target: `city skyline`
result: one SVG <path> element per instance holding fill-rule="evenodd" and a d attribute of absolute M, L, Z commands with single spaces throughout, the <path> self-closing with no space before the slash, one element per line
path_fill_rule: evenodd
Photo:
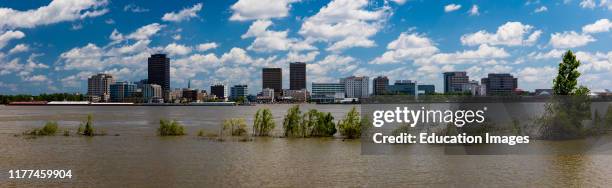
<path fill-rule="evenodd" d="M 263 12 L 256 12 L 258 7 L 267 4 L 251 0 L 231 1 L 183 1 L 163 6 L 156 1 L 113 2 L 102 0 L 85 0 L 81 1 L 59 0 L 61 1 L 1 2 L 0 7 L 4 8 L 0 22 L 0 94 L 74 92 L 87 93 L 87 77 L 99 73 L 112 74 L 117 81 L 147 79 L 147 58 L 153 53 L 167 53 L 170 59 L 171 88 L 183 88 L 190 79 L 195 88 L 207 88 L 214 82 L 224 81 L 231 85 L 248 84 L 250 94 L 256 94 L 261 86 L 261 68 L 266 67 L 282 67 L 282 88 L 290 88 L 289 62 L 303 62 L 307 63 L 306 88 L 311 88 L 311 82 L 333 82 L 352 75 L 373 78 L 384 74 L 391 80 L 416 80 L 420 84 L 434 84 L 438 93 L 444 88 L 441 73 L 449 71 L 466 71 L 471 80 L 480 80 L 490 73 L 510 73 L 518 79 L 520 89 L 550 88 L 561 54 L 571 48 L 582 62 L 580 83 L 596 91 L 612 88 L 612 52 L 609 45 L 612 41 L 610 17 L 612 3 L 608 1 L 579 0 L 551 2 L 529 1 L 498 2 L 482 1 L 457 1 L 353 0 L 316 1 L 300 0 L 278 1 Z M 51 16 L 51 10 L 66 10 L 60 15 Z"/>

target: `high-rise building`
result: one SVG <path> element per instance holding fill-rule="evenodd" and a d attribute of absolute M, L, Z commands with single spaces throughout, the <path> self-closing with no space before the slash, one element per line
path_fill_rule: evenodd
<path fill-rule="evenodd" d="M 506 73 L 503 73 L 499 74 L 488 74 L 488 78 L 482 78 L 480 82 L 484 85 L 486 93 L 487 96 L 498 95 L 508 95 L 512 94 L 513 90 L 514 92 L 518 86 L 517 78 L 515 78 L 511 75 Z"/>
<path fill-rule="evenodd" d="M 445 72 L 444 74 L 443 72 L 444 78 L 444 93 L 449 93 L 468 92 L 464 90 L 466 84 L 469 84 L 469 77 L 468 77 L 466 72 Z"/>
<path fill-rule="evenodd" d="M 105 101 L 106 102 L 110 100 L 110 86 L 113 82 L 114 84 L 114 79 L 112 75 L 108 74 L 99 74 L 91 76 L 88 80 L 88 92 L 87 94 L 90 101 L 95 102 Z"/>
<path fill-rule="evenodd" d="M 210 89 L 211 95 L 215 95 L 218 99 L 220 99 L 224 100 L 228 98 L 229 90 L 226 85 L 220 84 L 214 84 L 216 85 L 211 85 L 211 91 Z"/>
<path fill-rule="evenodd" d="M 170 59 L 164 54 L 153 54 L 148 59 L 148 84 L 154 84 L 162 86 L 162 90 L 165 94 L 170 91 Z"/>
<path fill-rule="evenodd" d="M 387 93 L 387 88 L 389 84 L 389 79 L 385 76 L 379 76 L 373 79 L 373 90 L 374 88 L 373 94 L 376 95 L 382 95 L 386 93 Z"/>
<path fill-rule="evenodd" d="M 272 89 L 274 90 L 275 94 L 275 96 L 279 97 L 282 91 L 282 69 L 280 68 L 263 68 L 262 71 L 262 90 L 267 88 Z"/>
<path fill-rule="evenodd" d="M 163 92 L 162 91 L 161 86 L 154 84 L 146 84 L 142 85 L 143 100 L 148 103 L 160 103 L 160 101 L 163 102 L 162 95 Z"/>
<path fill-rule="evenodd" d="M 289 81 L 290 86 L 290 90 L 299 90 L 306 89 L 306 63 L 300 62 L 296 62 L 294 63 L 290 63 L 290 83 Z"/>
<path fill-rule="evenodd" d="M 415 96 L 416 86 L 416 82 L 414 82 L 410 80 L 398 80 L 393 84 L 395 85 L 389 85 L 387 89 L 387 92 L 391 94 L 411 95 Z"/>
<path fill-rule="evenodd" d="M 319 103 L 332 103 L 341 100 L 345 98 L 345 85 L 341 83 L 317 83 L 313 82 L 312 85 L 311 101 Z"/>
<path fill-rule="evenodd" d="M 435 92 L 435 85 L 417 85 L 417 94 L 420 95 L 427 95 L 434 94 Z"/>
<path fill-rule="evenodd" d="M 365 76 L 359 77 L 353 76 L 352 76 L 340 79 L 340 83 L 344 84 L 345 88 L 346 98 L 368 98 L 369 94 L 369 77 Z"/>
<path fill-rule="evenodd" d="M 235 100 L 241 97 L 247 98 L 246 97 L 248 94 L 248 86 L 246 85 L 233 85 L 235 86 L 231 87 L 230 98 L 231 100 Z"/>
<path fill-rule="evenodd" d="M 148 85 L 148 81 L 147 79 L 143 79 L 135 83 L 137 87 L 137 89 L 144 89 L 144 87 L 147 83 Z"/>
<path fill-rule="evenodd" d="M 116 82 L 110 85 L 110 98 L 112 102 L 126 102 L 133 96 L 136 91 L 136 85 L 132 83 L 126 82 Z"/>

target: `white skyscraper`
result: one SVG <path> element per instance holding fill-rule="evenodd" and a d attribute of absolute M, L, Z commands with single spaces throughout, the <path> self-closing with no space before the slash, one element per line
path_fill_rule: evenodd
<path fill-rule="evenodd" d="M 359 77 L 351 76 L 349 77 L 340 79 L 340 83 L 345 85 L 345 89 L 346 97 L 349 98 L 368 98 L 369 94 L 369 77 L 365 76 Z"/>

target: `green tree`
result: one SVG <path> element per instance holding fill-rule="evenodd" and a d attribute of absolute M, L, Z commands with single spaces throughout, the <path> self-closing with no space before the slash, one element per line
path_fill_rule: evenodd
<path fill-rule="evenodd" d="M 266 108 L 262 109 L 260 109 L 256 112 L 254 120 L 253 129 L 253 135 L 256 136 L 269 136 L 271 131 L 275 128 L 275 124 L 272 113 L 271 113 L 270 109 Z"/>
<path fill-rule="evenodd" d="M 319 112 L 315 109 L 311 109 L 303 115 L 301 124 L 300 125 L 298 129 L 299 129 L 302 137 L 308 137 L 313 136 L 315 130 L 318 126 L 319 120 L 318 121 L 319 117 L 320 112 Z"/>
<path fill-rule="evenodd" d="M 559 63 L 558 74 L 553 82 L 553 87 L 554 95 L 559 96 L 574 96 L 572 97 L 554 97 L 546 104 L 544 115 L 538 120 L 543 126 L 539 128 L 543 139 L 570 139 L 583 137 L 595 132 L 593 127 L 587 127 L 583 126 L 583 120 L 591 118 L 591 112 L 590 101 L 588 97 L 589 89 L 583 86 L 578 86 L 578 79 L 581 74 L 578 70 L 580 63 L 570 49 L 563 56 L 562 62 Z"/>
<path fill-rule="evenodd" d="M 341 134 L 347 138 L 351 139 L 358 138 L 361 136 L 361 121 L 360 116 L 355 107 L 353 107 L 347 114 L 344 119 L 339 121 L 338 124 L 339 129 Z"/>
<path fill-rule="evenodd" d="M 568 50 L 563 56 L 562 62 L 559 65 L 558 73 L 557 77 L 553 80 L 553 90 L 555 95 L 571 95 L 584 96 L 589 93 L 589 89 L 583 86 L 578 87 L 578 79 L 581 74 L 578 70 L 578 67 L 582 64 L 576 57 L 571 50 Z"/>
<path fill-rule="evenodd" d="M 283 121 L 284 135 L 284 136 L 288 137 L 303 136 L 303 135 L 300 129 L 301 117 L 301 112 L 299 108 L 299 104 L 294 106 L 288 109 L 287 113 Z"/>
<path fill-rule="evenodd" d="M 331 114 L 331 113 L 318 112 L 317 117 L 317 123 L 313 128 L 312 132 L 312 136 L 333 136 L 336 132 L 337 131 L 335 126 L 336 126 L 334 122 L 334 118 Z"/>

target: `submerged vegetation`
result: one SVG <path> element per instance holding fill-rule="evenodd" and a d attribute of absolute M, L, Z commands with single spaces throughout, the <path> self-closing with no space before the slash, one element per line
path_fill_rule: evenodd
<path fill-rule="evenodd" d="M 355 107 L 353 107 L 347 114 L 344 119 L 339 121 L 338 124 L 339 129 L 341 134 L 346 138 L 351 139 L 360 138 L 361 134 L 361 124 L 362 124 L 360 116 Z"/>
<path fill-rule="evenodd" d="M 253 127 L 253 136 L 269 136 L 271 131 L 275 128 L 275 124 L 272 113 L 271 112 L 268 108 L 263 108 L 265 109 L 259 109 L 256 113 L 254 118 Z"/>
<path fill-rule="evenodd" d="M 24 135 L 37 136 L 44 136 L 55 135 L 58 130 L 58 123 L 54 121 L 48 121 L 50 122 L 46 122 L 46 123 L 42 128 L 38 129 L 38 128 L 24 132 Z"/>
<path fill-rule="evenodd" d="M 247 126 L 245 120 L 241 118 L 231 118 L 233 119 L 228 119 L 224 120 L 222 130 L 222 135 L 225 135 L 227 131 L 228 133 L 229 131 L 229 135 L 234 136 L 246 136 L 247 134 Z"/>
<path fill-rule="evenodd" d="M 289 109 L 285 117 L 283 122 L 284 134 L 285 137 L 329 137 L 333 136 L 336 132 L 336 126 L 333 121 L 334 119 L 331 113 L 320 112 L 316 109 L 312 109 L 302 115 L 298 104 Z"/>
<path fill-rule="evenodd" d="M 284 136 L 287 137 L 302 137 L 304 136 L 301 124 L 301 112 L 299 106 L 300 105 L 294 105 L 294 106 L 288 109 L 284 119 L 283 122 Z"/>
<path fill-rule="evenodd" d="M 250 141 L 252 140 L 249 134 L 248 134 L 246 121 L 242 118 L 230 118 L 232 119 L 227 119 L 223 122 L 218 139 L 216 140 L 223 141 L 224 141 L 226 136 L 233 140 L 235 136 L 236 137 L 239 137 L 240 142 L 241 141 Z"/>
<path fill-rule="evenodd" d="M 106 135 L 106 132 L 103 130 L 97 130 L 94 128 L 93 121 L 93 116 L 90 114 L 89 114 L 86 121 L 80 124 L 77 130 L 77 134 L 85 136 L 101 136 Z"/>
<path fill-rule="evenodd" d="M 161 121 L 160 119 L 160 126 L 157 131 L 160 136 L 180 136 L 185 135 L 184 128 L 181 124 L 174 120 L 171 121 L 162 119 Z"/>
<path fill-rule="evenodd" d="M 590 118 L 591 112 L 591 105 L 588 95 L 589 89 L 583 86 L 578 86 L 578 79 L 581 74 L 578 70 L 581 63 L 569 49 L 563 56 L 562 62 L 559 65 L 557 77 L 553 80 L 553 91 L 555 95 L 546 105 L 544 114 L 536 121 L 541 125 L 540 130 L 540 137 L 543 139 L 555 140 L 562 139 L 569 139 L 580 138 L 591 135 L 595 132 L 593 126 L 589 127 L 585 126 L 582 121 Z"/>
<path fill-rule="evenodd" d="M 334 122 L 334 117 L 329 112 L 325 113 L 326 112 L 320 112 L 315 109 L 311 109 L 310 111 L 305 114 L 302 122 L 303 126 L 307 128 L 309 136 L 318 137 L 331 137 L 337 132 L 335 123 Z"/>

